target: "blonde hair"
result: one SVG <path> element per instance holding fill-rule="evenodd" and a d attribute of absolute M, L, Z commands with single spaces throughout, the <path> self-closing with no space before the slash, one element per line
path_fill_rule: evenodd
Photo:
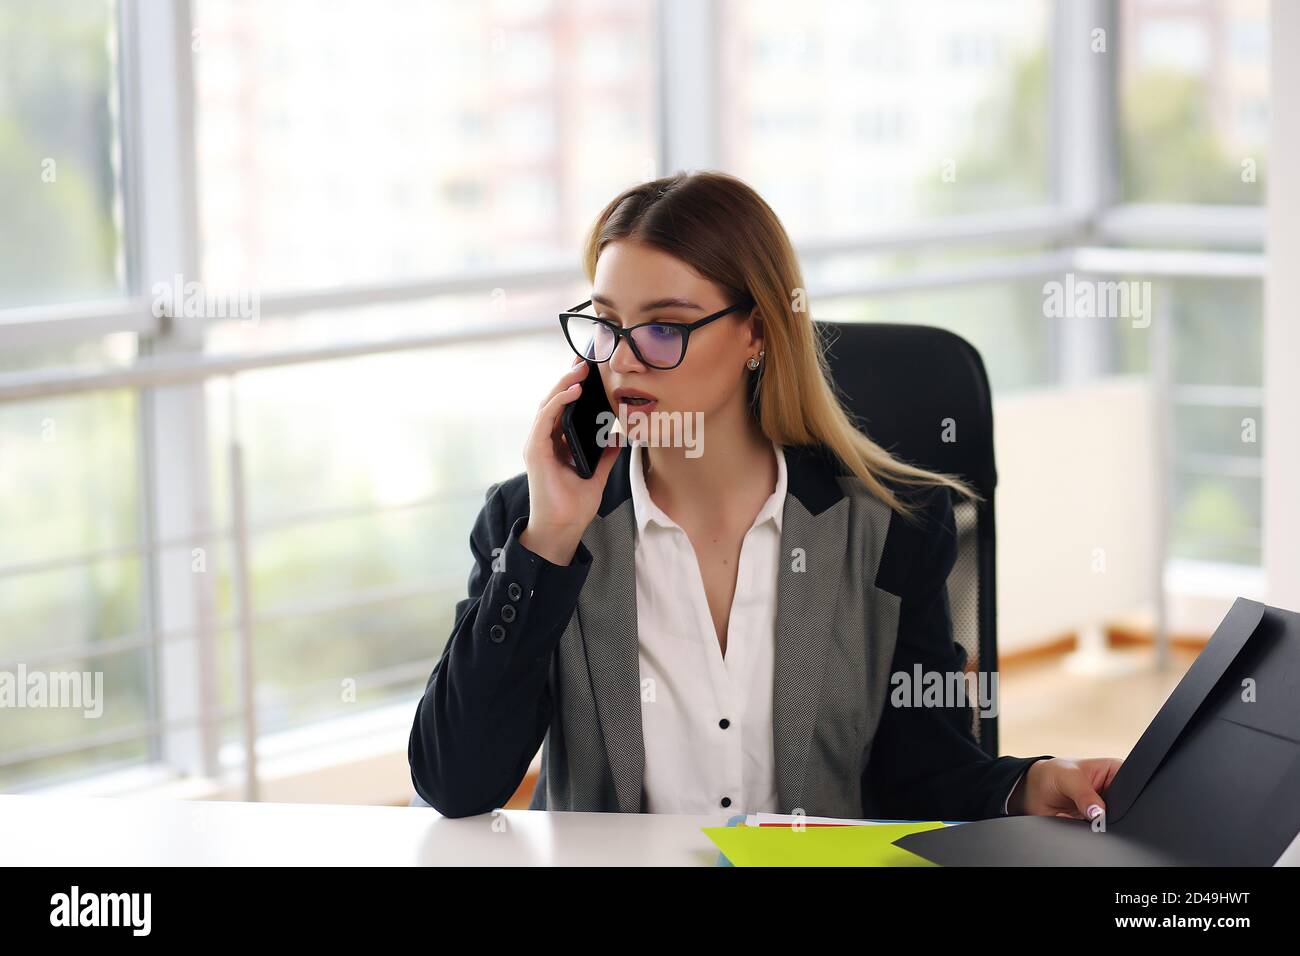
<path fill-rule="evenodd" d="M 644 243 L 673 255 L 723 287 L 732 302 L 755 305 L 762 324 L 765 353 L 760 371 L 751 377 L 751 407 L 764 434 L 778 445 L 822 445 L 889 508 L 910 518 L 920 507 L 901 492 L 905 488 L 944 486 L 971 500 L 981 497 L 961 478 L 917 467 L 890 454 L 859 429 L 836 393 L 822 341 L 809 313 L 794 307 L 805 288 L 793 247 L 777 215 L 750 186 L 730 174 L 708 170 L 679 173 L 640 184 L 621 192 L 600 213 L 587 236 L 583 262 L 588 279 L 594 282 L 597 259 L 607 243 L 624 239 Z"/>

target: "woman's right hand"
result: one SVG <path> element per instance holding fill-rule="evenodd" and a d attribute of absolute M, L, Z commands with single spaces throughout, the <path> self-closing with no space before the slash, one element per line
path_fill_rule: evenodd
<path fill-rule="evenodd" d="M 540 406 L 523 452 L 529 491 L 529 518 L 519 541 L 524 547 L 554 564 L 564 566 L 570 563 L 583 534 L 599 508 L 606 482 L 620 451 L 618 444 L 604 448 L 590 480 L 582 478 L 570 463 L 571 455 L 562 425 L 563 407 L 580 397 L 582 380 L 590 373 L 588 363 L 576 357 L 574 365 L 558 380 Z"/>

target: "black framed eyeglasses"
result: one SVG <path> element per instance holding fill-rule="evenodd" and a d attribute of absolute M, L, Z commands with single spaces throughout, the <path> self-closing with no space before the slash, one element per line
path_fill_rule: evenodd
<path fill-rule="evenodd" d="M 665 370 L 677 367 L 684 359 L 690 333 L 730 313 L 753 306 L 749 302 L 738 303 L 691 323 L 648 322 L 625 328 L 605 319 L 580 313 L 593 302 L 588 300 L 569 311 L 560 313 L 559 320 L 567 340 L 574 352 L 588 361 L 599 364 L 611 360 L 620 339 L 626 337 L 634 354 L 641 363 L 654 369 Z"/>

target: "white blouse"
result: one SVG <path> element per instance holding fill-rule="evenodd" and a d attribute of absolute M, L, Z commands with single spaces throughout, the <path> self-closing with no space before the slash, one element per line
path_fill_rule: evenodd
<path fill-rule="evenodd" d="M 641 446 L 634 449 L 630 464 L 630 480 L 636 520 L 635 566 L 647 810 L 659 813 L 710 813 L 723 809 L 747 813 L 777 810 L 772 722 L 772 694 L 775 647 L 776 589 L 782 516 L 787 484 L 785 457 L 774 443 L 778 474 L 776 486 L 743 539 L 728 626 L 727 652 L 724 659 L 711 617 L 696 554 L 686 532 L 652 501 L 645 486 Z"/>

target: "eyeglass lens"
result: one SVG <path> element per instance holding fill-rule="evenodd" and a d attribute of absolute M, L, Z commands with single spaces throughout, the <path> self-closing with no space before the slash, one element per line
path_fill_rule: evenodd
<path fill-rule="evenodd" d="M 643 361 L 652 366 L 670 367 L 676 365 L 682 357 L 684 337 L 679 329 L 671 325 L 647 325 L 632 331 L 632 337 Z M 571 315 L 567 317 L 567 330 L 572 346 L 583 357 L 594 362 L 605 362 L 612 356 L 618 337 L 604 324 L 584 317 Z"/>

